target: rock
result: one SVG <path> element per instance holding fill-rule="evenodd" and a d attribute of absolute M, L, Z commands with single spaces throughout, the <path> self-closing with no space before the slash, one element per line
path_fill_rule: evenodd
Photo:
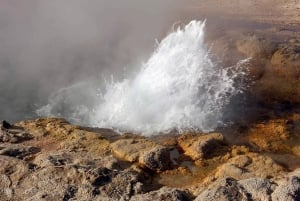
<path fill-rule="evenodd" d="M 63 199 L 63 201 L 67 201 L 75 197 L 75 195 L 78 191 L 77 187 L 75 186 L 68 186 L 68 187 L 65 192 Z"/>
<path fill-rule="evenodd" d="M 3 129 L 10 129 L 12 126 L 6 121 L 4 120 L 0 122 L 0 127 L 1 131 Z"/>
<path fill-rule="evenodd" d="M 93 167 L 84 167 L 72 165 L 60 166 L 49 166 L 42 168 L 38 168 L 33 172 L 22 179 L 22 180 L 16 189 L 15 188 L 16 195 L 21 196 L 23 201 L 24 199 L 31 200 L 70 200 L 74 199 L 83 200 L 94 200 L 99 193 L 99 187 L 101 187 L 109 184 L 112 182 L 113 178 L 118 172 L 113 170 L 102 167 L 95 168 Z M 119 187 L 115 184 L 114 188 L 116 189 Z M 131 180 L 127 180 L 128 183 L 132 182 Z"/>
<path fill-rule="evenodd" d="M 58 200 L 94 200 L 99 201 L 132 200 L 192 200 L 195 196 L 199 200 L 267 200 L 274 197 L 279 199 L 288 191 L 294 191 L 291 195 L 296 196 L 297 182 L 283 183 L 288 178 L 298 178 L 300 170 L 287 175 L 284 168 L 277 164 L 270 158 L 261 154 L 250 152 L 250 147 L 242 146 L 226 145 L 222 135 L 217 133 L 201 134 L 189 134 L 173 137 L 174 141 L 167 147 L 163 146 L 163 138 L 155 141 L 147 138 L 130 134 L 110 137 L 110 131 L 106 132 L 105 137 L 101 133 L 96 133 L 91 129 L 84 129 L 77 126 L 73 126 L 62 120 L 48 119 L 40 119 L 21 123 L 27 131 L 31 130 L 44 132 L 44 134 L 29 134 L 35 137 L 25 141 L 21 141 L 17 144 L 5 143 L 0 143 L 0 200 L 41 200 L 45 201 Z M 279 134 L 281 139 L 289 138 L 288 132 L 297 132 L 298 127 L 294 123 L 292 128 L 282 128 L 280 123 L 276 123 L 268 129 L 262 128 L 250 131 L 253 132 L 261 130 L 267 133 L 274 132 L 271 136 Z M 172 149 L 176 151 L 172 164 L 170 157 Z M 7 126 L 11 132 L 16 126 Z M 272 195 L 274 187 L 277 193 Z M 178 190 L 179 187 L 189 190 Z M 285 185 L 290 186 L 287 191 Z M 272 182 L 268 179 L 272 178 Z"/>
<path fill-rule="evenodd" d="M 18 143 L 23 141 L 32 139 L 32 136 L 25 132 L 23 129 L 19 128 L 13 128 L 10 124 L 5 121 L 2 121 L 0 124 L 0 142 L 7 142 L 14 143 Z"/>
<path fill-rule="evenodd" d="M 134 162 L 138 161 L 139 156 L 142 152 L 153 148 L 157 146 L 154 142 L 144 139 L 121 139 L 115 142 L 110 145 L 111 148 L 113 153 L 119 158 L 126 161 L 130 162 Z"/>
<path fill-rule="evenodd" d="M 41 154 L 36 157 L 35 158 L 33 161 L 37 166 L 43 168 L 53 166 L 62 166 L 71 165 L 73 164 L 73 160 L 71 156 L 71 154 L 65 153 L 48 153 L 46 154 Z"/>
<path fill-rule="evenodd" d="M 0 174 L 0 196 L 1 200 L 11 200 L 13 197 L 13 191 L 11 187 L 12 183 L 12 182 L 8 176 L 4 174 Z"/>
<path fill-rule="evenodd" d="M 162 147 L 157 146 L 150 150 L 148 150 L 142 153 L 139 158 L 139 162 L 141 165 L 146 167 L 150 169 L 151 170 L 159 172 L 160 171 L 166 170 L 170 168 L 172 163 L 170 157 L 170 153 L 169 149 Z"/>
<path fill-rule="evenodd" d="M 239 185 L 237 181 L 232 178 L 225 178 L 216 181 L 208 187 L 208 189 L 203 191 L 195 200 L 196 201 L 210 201 L 214 200 L 223 201 L 230 201 L 234 200 L 239 201 L 249 201 L 251 200 L 249 196 L 245 190 Z"/>
<path fill-rule="evenodd" d="M 218 169 L 215 175 L 216 178 L 228 177 L 232 177 L 238 179 L 243 178 L 244 174 L 249 174 L 244 169 L 234 164 L 230 163 L 225 163 L 225 164 L 218 168 Z M 252 177 L 254 175 L 249 175 L 249 177 Z"/>
<path fill-rule="evenodd" d="M 272 74 L 277 76 L 280 80 L 280 78 L 285 79 L 285 81 L 294 84 L 290 86 L 286 83 L 282 86 L 285 86 L 285 90 L 289 89 L 288 94 L 289 96 L 291 93 L 295 93 L 297 92 L 289 91 L 295 87 L 299 87 L 295 86 L 295 82 L 299 86 L 300 66 L 300 44 L 296 43 L 294 44 L 285 44 L 276 51 L 273 55 L 271 60 L 272 68 L 270 68 Z M 289 86 L 289 88 L 286 87 Z"/>
<path fill-rule="evenodd" d="M 51 166 L 58 167 L 72 166 L 80 168 L 92 169 L 97 167 L 101 167 L 105 168 L 112 169 L 118 168 L 118 163 L 117 159 L 110 155 L 106 156 L 99 157 L 95 156 L 88 158 L 87 158 L 85 154 L 72 153 L 56 152 L 48 153 L 43 153 L 36 156 L 32 161 L 34 164 L 40 168 L 43 168 Z"/>
<path fill-rule="evenodd" d="M 94 187 L 98 187 L 103 186 L 111 182 L 112 180 L 112 176 L 113 176 L 115 172 L 113 170 L 103 167 L 101 168 L 97 168 L 91 172 L 92 177 L 91 178 L 91 182 Z"/>
<path fill-rule="evenodd" d="M 251 86 L 250 93 L 252 93 L 254 98 L 268 107 L 274 107 L 274 111 L 278 112 L 280 109 L 275 107 L 279 103 L 283 103 L 287 102 L 292 105 L 300 103 L 300 93 L 299 91 L 300 83 L 299 79 L 300 75 L 300 43 L 288 43 L 284 42 L 279 48 L 276 48 L 276 51 L 272 54 L 271 59 L 263 60 L 259 59 L 259 56 L 254 57 L 255 61 L 254 66 L 249 68 L 250 73 L 254 72 L 255 82 Z M 262 66 L 263 74 L 258 74 L 261 68 Z"/>
<path fill-rule="evenodd" d="M 11 182 L 11 187 L 15 187 L 20 181 L 23 178 L 28 175 L 30 171 L 27 163 L 21 160 L 11 157 L 0 155 L 0 175 L 6 175 L 9 179 Z"/>
<path fill-rule="evenodd" d="M 278 65 L 282 67 L 282 68 L 293 67 L 299 68 L 300 66 L 300 44 L 295 43 L 293 44 L 288 44 L 284 45 L 275 52 L 272 57 L 271 62 L 274 65 Z M 294 70 L 298 70 L 300 69 L 296 69 Z M 292 70 L 291 68 L 290 70 Z"/>
<path fill-rule="evenodd" d="M 76 170 L 73 168 L 58 168 L 51 166 L 36 170 L 22 179 L 19 185 L 15 190 L 16 195 L 24 200 L 63 200 L 65 192 L 68 187 L 68 184 L 77 179 L 79 175 L 76 175 Z M 68 179 L 70 181 L 67 183 Z"/>
<path fill-rule="evenodd" d="M 288 152 L 289 147 L 285 145 L 285 141 L 287 141 L 290 136 L 290 131 L 289 131 L 291 126 L 286 119 L 276 119 L 278 120 L 273 120 L 267 121 L 263 123 L 254 124 L 244 136 L 245 140 L 255 146 L 261 151 L 284 152 Z"/>
<path fill-rule="evenodd" d="M 231 163 L 237 166 L 237 167 L 244 168 L 252 163 L 252 159 L 249 156 L 245 155 L 237 155 L 231 159 L 229 160 L 233 162 Z"/>
<path fill-rule="evenodd" d="M 61 142 L 60 145 L 63 149 L 69 150 L 71 152 L 76 152 L 87 151 L 92 155 L 102 155 L 109 151 L 109 141 L 105 138 L 101 136 L 101 134 L 90 132 L 85 131 L 80 129 L 76 129 L 72 131 L 66 136 L 66 139 Z"/>
<path fill-rule="evenodd" d="M 295 173 L 297 174 L 292 174 L 276 182 L 278 186 L 277 186 L 272 194 L 272 201 L 279 201 L 283 200 L 290 201 L 296 201 L 300 200 L 300 171 L 299 171 Z"/>
<path fill-rule="evenodd" d="M 7 175 L 3 174 L 1 174 L 0 177 L 0 185 L 1 189 L 5 188 L 9 188 L 12 184 L 11 180 L 10 179 Z"/>
<path fill-rule="evenodd" d="M 248 57 L 265 58 L 270 58 L 272 55 L 276 50 L 277 45 L 273 42 L 264 37 L 256 35 L 246 35 L 236 42 L 236 47 L 238 51 L 239 51 Z"/>
<path fill-rule="evenodd" d="M 40 149 L 35 147 L 29 146 L 20 145 L 10 144 L 9 145 L 5 144 L 6 145 L 0 145 L 0 155 L 4 155 L 14 157 L 21 159 L 23 159 L 26 157 L 31 156 L 34 154 L 38 153 L 40 150 Z"/>
<path fill-rule="evenodd" d="M 24 199 L 31 200 L 94 200 L 128 200 L 133 195 L 139 193 L 144 193 L 142 189 L 143 185 L 140 181 L 140 173 L 131 169 L 126 169 L 122 171 L 110 169 L 105 167 L 97 166 L 81 166 L 74 164 L 65 164 L 65 162 L 60 162 L 58 166 L 56 165 L 35 168 L 35 171 L 25 177 L 20 183 L 17 189 L 15 189 L 16 194 Z"/>
<path fill-rule="evenodd" d="M 79 152 L 86 151 L 90 154 L 95 156 L 98 155 L 102 155 L 109 151 L 109 141 L 100 133 L 92 132 L 93 129 L 87 129 L 77 126 L 69 124 L 66 120 L 59 118 L 47 118 L 43 119 L 39 119 L 21 122 L 16 125 L 22 126 L 26 131 L 34 135 L 36 139 L 35 145 L 38 146 L 40 142 L 44 142 L 43 147 L 49 149 L 50 152 L 54 151 L 58 149 L 63 149 L 69 152 Z M 110 134 L 107 132 L 107 136 Z M 111 134 L 114 135 L 114 133 Z"/>
<path fill-rule="evenodd" d="M 253 200 L 267 201 L 271 200 L 271 194 L 273 191 L 275 187 L 275 185 L 271 183 L 268 179 L 256 178 L 252 178 L 248 179 L 239 181 L 238 182 L 249 195 L 249 197 Z"/>
<path fill-rule="evenodd" d="M 246 179 L 255 177 L 266 178 L 273 177 L 277 177 L 282 173 L 284 172 L 284 168 L 281 166 L 277 164 L 270 158 L 266 156 L 261 155 L 254 153 L 249 153 L 245 155 L 237 156 L 231 159 L 226 163 L 218 167 L 215 174 L 215 178 L 218 178 L 231 177 L 235 179 Z"/>
<path fill-rule="evenodd" d="M 100 198 L 104 200 L 106 199 L 109 200 L 129 200 L 131 196 L 138 194 L 144 193 L 143 189 L 143 185 L 140 181 L 140 174 L 134 170 L 128 169 L 118 173 L 116 176 L 111 178 L 111 182 L 106 185 L 103 185 L 99 187 L 100 188 L 94 190 L 94 194 L 95 194 Z"/>
<path fill-rule="evenodd" d="M 192 200 L 189 195 L 185 192 L 180 190 L 167 187 L 163 187 L 158 190 L 143 194 L 139 194 L 134 196 L 129 200 L 132 201 L 152 201 L 156 200 L 165 201 L 188 201 Z"/>
<path fill-rule="evenodd" d="M 195 201 L 217 200 L 224 201 L 240 200 L 243 201 L 250 201 L 254 200 L 267 201 L 271 200 L 271 195 L 275 187 L 275 185 L 271 183 L 268 179 L 254 178 L 238 181 L 232 178 L 228 177 L 226 178 L 219 179 L 214 182 L 195 199 Z"/>
<path fill-rule="evenodd" d="M 221 145 L 224 144 L 224 140 L 223 136 L 219 133 L 212 133 L 208 134 L 203 134 L 205 135 L 197 134 L 191 134 L 183 135 L 178 138 L 178 144 L 183 151 L 184 151 L 184 154 L 190 157 L 194 160 L 204 159 L 209 157 L 213 152 L 216 152 Z"/>

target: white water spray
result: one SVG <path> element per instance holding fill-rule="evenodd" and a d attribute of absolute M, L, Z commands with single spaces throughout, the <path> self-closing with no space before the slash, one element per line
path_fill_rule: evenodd
<path fill-rule="evenodd" d="M 233 96 L 240 92 L 240 88 L 235 88 L 235 79 L 243 75 L 243 72 L 240 64 L 230 68 L 224 68 L 212 62 L 207 48 L 204 43 L 204 30 L 205 22 L 196 21 L 192 21 L 183 28 L 179 28 L 162 40 L 149 60 L 145 63 L 137 74 L 134 79 L 129 79 L 118 82 L 114 82 L 107 84 L 105 92 L 101 94 L 98 102 L 89 113 L 89 123 L 98 127 L 104 127 L 115 128 L 120 130 L 133 131 L 145 134 L 151 134 L 159 132 L 167 132 L 174 129 L 180 131 L 191 130 L 212 131 L 222 123 L 223 110 Z M 39 111 L 41 115 L 49 115 L 51 106 L 47 105 L 48 114 L 43 113 L 43 107 Z"/>

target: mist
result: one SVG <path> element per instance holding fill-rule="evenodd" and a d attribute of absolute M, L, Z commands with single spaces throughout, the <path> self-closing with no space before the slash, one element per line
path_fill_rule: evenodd
<path fill-rule="evenodd" d="M 97 90 L 102 87 L 103 81 L 113 75 L 115 79 L 119 79 L 135 71 L 140 63 L 147 58 L 154 48 L 155 39 L 163 36 L 179 18 L 178 9 L 181 3 L 175 0 L 154 1 L 140 0 L 109 1 L 103 0 L 53 0 L 49 1 L 31 0 L 26 1 L 10 0 L 0 0 L 0 7 L 0 118 L 15 122 L 21 120 L 36 117 L 36 109 L 47 103 L 50 96 L 71 86 L 75 86 L 75 92 L 71 100 L 75 103 L 79 102 L 89 104 L 95 100 L 89 97 L 97 96 Z"/>

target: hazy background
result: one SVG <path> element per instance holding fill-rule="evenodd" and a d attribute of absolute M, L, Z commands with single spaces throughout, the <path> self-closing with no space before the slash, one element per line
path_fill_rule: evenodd
<path fill-rule="evenodd" d="M 143 60 L 147 59 L 154 48 L 156 38 L 160 38 L 166 34 L 176 20 L 180 19 L 179 9 L 182 3 L 178 0 L 121 0 L 53 0 L 49 1 L 45 0 L 0 0 L 0 119 L 5 119 L 9 121 L 15 121 L 34 117 L 36 108 L 46 103 L 49 95 L 61 88 L 70 86 L 75 83 L 85 82 L 91 82 L 99 84 L 102 77 L 108 77 L 112 74 L 117 78 L 122 76 L 126 73 L 134 71 Z M 82 90 L 75 94 L 81 97 L 80 101 L 85 101 L 85 93 L 94 93 L 90 91 L 86 91 Z"/>

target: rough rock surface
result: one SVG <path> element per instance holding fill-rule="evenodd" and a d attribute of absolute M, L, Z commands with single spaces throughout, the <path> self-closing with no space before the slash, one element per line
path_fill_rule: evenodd
<path fill-rule="evenodd" d="M 139 158 L 141 153 L 146 150 L 154 148 L 157 146 L 155 143 L 146 139 L 121 139 L 111 144 L 111 148 L 113 153 L 119 158 L 129 162 L 134 162 L 138 161 Z"/>
<path fill-rule="evenodd" d="M 249 154 L 234 157 L 229 160 L 229 161 L 217 168 L 217 170 L 215 174 L 215 178 L 230 177 L 237 179 L 243 179 L 257 177 L 262 178 L 275 177 L 279 175 L 280 173 L 284 171 L 283 167 L 279 165 L 270 158 L 266 156 L 260 155 L 253 153 L 247 153 Z"/>
<path fill-rule="evenodd" d="M 16 143 L 22 141 L 28 140 L 32 138 L 32 136 L 25 132 L 21 129 L 17 127 L 14 127 L 7 122 L 6 121 L 2 121 L 0 124 L 0 142 L 5 142 Z"/>
<path fill-rule="evenodd" d="M 226 143 L 222 134 L 218 133 L 199 134 L 193 133 L 178 136 L 174 135 L 174 142 L 167 147 L 163 146 L 165 140 L 170 140 L 171 136 L 157 136 L 156 141 L 141 136 L 125 134 L 116 136 L 113 131 L 83 128 L 72 125 L 62 119 L 48 118 L 21 122 L 7 130 L 17 127 L 32 136 L 30 139 L 13 143 L 5 142 L 0 142 L 0 198 L 5 201 L 12 200 L 106 200 L 110 201 L 119 200 L 180 200 L 184 201 L 197 200 L 267 200 L 297 200 L 300 188 L 299 175 L 299 169 L 292 172 L 265 154 L 246 146 L 230 145 Z M 293 132 L 298 133 L 298 128 L 295 123 L 288 129 L 278 129 L 283 133 L 288 132 L 287 136 L 294 136 Z M 271 129 L 263 129 L 264 133 L 272 132 L 279 134 L 273 129 L 274 125 L 266 123 L 265 126 Z M 283 138 L 279 137 L 284 143 L 288 142 L 290 137 Z M 251 136 L 253 131 L 246 130 L 244 134 Z M 266 143 L 271 139 L 265 139 Z"/>
<path fill-rule="evenodd" d="M 143 165 L 151 170 L 156 171 L 161 171 L 169 169 L 171 166 L 170 152 L 168 148 L 158 146 L 152 149 L 143 152 L 139 158 L 139 163 Z"/>
<path fill-rule="evenodd" d="M 179 147 L 183 150 L 186 155 L 190 157 L 194 160 L 197 160 L 209 157 L 209 155 L 213 152 L 222 144 L 224 139 L 222 135 L 218 133 L 210 133 L 212 134 L 198 135 L 190 134 L 179 136 L 178 143 Z"/>
<path fill-rule="evenodd" d="M 271 195 L 275 187 L 276 186 L 266 179 L 257 178 L 253 178 L 245 180 L 238 181 L 232 178 L 228 177 L 226 178 L 220 179 L 214 182 L 195 199 L 195 201 L 217 200 L 224 201 L 236 200 L 239 201 L 249 201 L 254 200 L 267 201 L 271 200 Z"/>
<path fill-rule="evenodd" d="M 214 182 L 195 199 L 195 201 L 216 200 L 228 201 L 231 200 L 238 200 L 249 201 L 253 200 L 268 201 L 270 200 L 275 201 L 284 200 L 295 201 L 299 200 L 300 192 L 299 194 L 300 184 L 299 175 L 299 171 L 294 171 L 290 176 L 284 176 L 284 179 L 278 180 L 276 181 L 268 179 L 256 178 L 252 178 L 238 181 L 230 177 L 219 179 Z"/>
<path fill-rule="evenodd" d="M 271 181 L 267 179 L 257 178 L 252 178 L 248 179 L 242 180 L 238 182 L 248 194 L 248 198 L 249 196 L 252 200 L 256 200 L 267 201 L 271 200 L 271 194 L 273 191 L 275 187 L 275 184 L 271 182 Z"/>
<path fill-rule="evenodd" d="M 169 188 L 167 187 L 163 187 L 159 189 L 160 190 L 149 192 L 150 193 L 136 195 L 131 198 L 130 201 L 151 201 L 155 200 L 166 201 L 172 200 L 173 201 L 190 201 L 192 200 L 189 194 L 181 190 Z"/>
<path fill-rule="evenodd" d="M 222 201 L 237 200 L 245 201 L 248 200 L 248 196 L 244 189 L 239 185 L 237 181 L 231 178 L 224 178 L 226 179 L 222 179 L 215 182 L 210 186 L 195 199 L 195 201 L 201 201 L 218 200 Z"/>
<path fill-rule="evenodd" d="M 272 194 L 272 200 L 275 201 L 283 200 L 292 201 L 300 200 L 300 173 L 299 169 L 297 170 L 288 176 L 282 179 L 277 182 L 277 186 Z"/>
<path fill-rule="evenodd" d="M 296 41 L 291 44 L 285 45 L 277 50 L 273 55 L 271 61 L 272 64 L 274 65 L 278 65 L 284 68 L 288 69 L 288 67 L 299 67 L 300 65 L 300 41 L 296 40 L 298 39 L 293 39 Z"/>
<path fill-rule="evenodd" d="M 30 157 L 35 154 L 39 152 L 40 150 L 41 149 L 34 147 L 30 146 L 18 145 L 14 144 L 12 145 L 6 144 L 2 145 L 4 146 L 0 145 L 0 155 L 3 155 L 15 157 L 20 159 L 24 159 L 26 157 Z"/>

